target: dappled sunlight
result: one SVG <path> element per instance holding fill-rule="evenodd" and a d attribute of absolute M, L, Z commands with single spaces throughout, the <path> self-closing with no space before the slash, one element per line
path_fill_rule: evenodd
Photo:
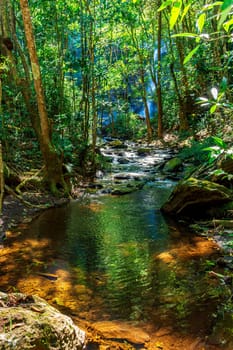
<path fill-rule="evenodd" d="M 174 247 L 171 247 L 169 250 L 156 255 L 155 254 L 155 259 L 159 259 L 165 263 L 176 263 L 177 261 L 203 258 L 207 257 L 219 251 L 219 247 L 214 241 L 205 239 L 200 237 L 194 237 L 187 242 L 183 240 Z"/>
<path fill-rule="evenodd" d="M 206 260 L 219 251 L 214 243 L 203 238 L 193 236 L 171 219 L 168 224 L 159 209 L 171 190 L 171 183 L 166 183 L 159 178 L 156 183 L 150 181 L 143 191 L 139 191 L 123 196 L 96 196 L 79 201 L 71 201 L 67 206 L 46 211 L 30 224 L 25 223 L 19 226 L 17 231 L 8 232 L 6 243 L 0 254 L 1 281 L 0 286 L 3 291 L 18 291 L 28 294 L 36 294 L 75 319 L 78 325 L 86 329 L 90 338 L 95 345 L 95 336 L 109 348 L 132 350 L 131 345 L 122 342 L 120 348 L 111 339 L 107 339 L 96 325 L 107 325 L 107 331 L 123 339 L 127 337 L 133 337 L 134 327 L 138 326 L 141 330 L 140 336 L 144 337 L 144 331 L 149 334 L 150 340 L 147 345 L 148 350 L 159 348 L 170 349 L 167 344 L 184 344 L 188 347 L 194 343 L 200 327 L 205 335 L 211 325 L 212 317 L 208 317 L 216 310 L 219 299 L 219 290 L 209 277 Z M 186 340 L 181 332 L 187 332 L 191 334 Z M 167 329 L 172 330 L 165 334 Z M 179 342 L 180 337 L 184 342 Z"/>
<path fill-rule="evenodd" d="M 102 204 L 98 202 L 91 202 L 83 206 L 89 209 L 94 212 L 100 212 L 102 209 Z"/>
<path fill-rule="evenodd" d="M 154 236 L 154 226 L 155 218 L 147 209 L 150 199 L 148 195 L 140 204 L 145 203 L 142 219 L 136 215 L 141 209 L 136 207 L 134 211 L 128 206 L 128 202 L 111 199 L 111 203 L 98 204 L 79 206 L 71 205 L 72 217 L 64 212 L 64 208 L 56 212 L 48 211 L 48 218 L 45 214 L 32 224 L 32 231 L 27 231 L 25 227 L 20 231 L 8 235 L 7 245 L 1 252 L 0 260 L 1 268 L 1 288 L 6 291 L 11 290 L 18 290 L 27 294 L 35 294 L 44 298 L 59 309 L 80 319 L 95 322 L 101 320 L 121 319 L 139 323 L 155 323 L 159 327 L 166 325 L 172 326 L 178 319 L 179 327 L 186 329 L 197 322 L 191 321 L 196 307 L 201 314 L 203 304 L 208 307 L 208 300 L 213 293 L 209 288 L 215 288 L 214 284 L 207 288 L 208 281 L 205 276 L 199 277 L 197 271 L 198 267 L 191 267 L 199 258 L 206 258 L 216 252 L 216 244 L 200 237 L 182 236 L 177 228 L 173 227 L 171 237 L 166 230 L 162 230 L 162 220 L 160 224 L 160 236 Z M 60 224 L 61 214 L 66 218 Z M 203 326 L 208 327 L 208 319 Z M 129 221 L 132 215 L 134 222 Z M 106 215 L 106 207 L 109 211 Z M 143 233 L 146 228 L 147 234 Z"/>

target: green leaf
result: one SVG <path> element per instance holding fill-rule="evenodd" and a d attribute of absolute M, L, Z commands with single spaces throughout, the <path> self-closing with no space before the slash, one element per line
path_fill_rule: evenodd
<path fill-rule="evenodd" d="M 197 26 L 200 33 L 201 33 L 205 23 L 206 18 L 206 14 L 204 13 L 202 13 L 199 17 L 197 21 Z"/>
<path fill-rule="evenodd" d="M 224 3 L 221 1 L 217 1 L 214 3 L 208 4 L 204 6 L 204 8 L 205 10 L 209 10 L 216 6 L 220 6 Z"/>
<path fill-rule="evenodd" d="M 221 7 L 221 16 L 219 21 L 218 22 L 218 30 L 219 30 L 226 19 L 231 10 L 233 6 L 232 0 L 225 0 Z"/>
<path fill-rule="evenodd" d="M 230 29 L 231 26 L 233 26 L 233 19 L 230 19 L 230 20 L 224 23 L 223 26 L 224 30 L 228 33 Z"/>
<path fill-rule="evenodd" d="M 220 147 L 225 149 L 226 147 L 226 143 L 220 138 L 216 136 L 213 136 L 211 137 L 215 144 L 219 146 Z"/>
<path fill-rule="evenodd" d="M 191 3 L 187 4 L 189 5 L 186 5 L 184 9 L 182 14 L 181 21 L 182 22 L 188 11 L 191 5 Z"/>
<path fill-rule="evenodd" d="M 212 152 L 216 152 L 220 150 L 220 147 L 214 146 L 208 146 L 210 147 L 206 147 L 202 149 L 203 151 Z"/>
<path fill-rule="evenodd" d="M 172 4 L 172 0 L 168 0 L 164 2 L 163 2 L 160 7 L 159 6 L 158 12 L 163 10 L 168 7 L 168 6 Z"/>
<path fill-rule="evenodd" d="M 209 174 L 214 175 L 222 175 L 227 173 L 223 170 L 221 169 L 217 169 L 213 171 Z"/>
<path fill-rule="evenodd" d="M 195 38 L 199 38 L 199 35 L 194 33 L 178 33 L 180 34 L 175 34 L 171 36 L 174 37 L 184 37 Z"/>
<path fill-rule="evenodd" d="M 173 29 L 175 24 L 176 24 L 178 18 L 181 10 L 182 2 L 181 0 L 177 1 L 176 0 L 173 4 L 171 11 L 170 21 L 169 22 L 171 31 Z"/>
<path fill-rule="evenodd" d="M 221 11 L 223 11 L 227 9 L 233 5 L 233 4 L 232 0 L 225 0 L 222 5 L 221 7 Z"/>
<path fill-rule="evenodd" d="M 228 82 L 227 77 L 223 77 L 221 83 L 220 84 L 220 88 L 221 92 L 225 92 L 226 91 L 228 86 Z"/>
<path fill-rule="evenodd" d="M 216 110 L 217 108 L 217 104 L 214 104 L 210 109 L 210 113 L 213 114 Z"/>
<path fill-rule="evenodd" d="M 185 64 L 190 61 L 190 60 L 193 56 L 198 50 L 200 46 L 201 45 L 197 45 L 185 58 L 183 64 Z"/>

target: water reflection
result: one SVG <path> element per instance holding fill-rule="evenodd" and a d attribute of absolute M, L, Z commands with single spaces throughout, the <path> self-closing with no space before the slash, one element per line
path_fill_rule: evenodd
<path fill-rule="evenodd" d="M 168 226 L 159 210 L 161 204 L 169 194 L 170 190 L 169 186 L 163 189 L 159 186 L 148 184 L 144 190 L 120 197 L 102 196 L 95 203 L 92 199 L 89 203 L 72 202 L 66 207 L 46 211 L 30 225 L 21 244 L 21 252 L 23 252 L 28 242 L 34 240 L 36 249 L 31 248 L 32 262 L 26 260 L 22 261 L 22 256 L 14 258 L 29 266 L 28 272 L 24 269 L 16 285 L 24 292 L 37 293 L 53 302 L 69 307 L 72 311 L 90 321 L 96 321 L 102 319 L 118 319 L 138 321 L 151 321 L 158 324 L 173 324 L 178 320 L 180 326 L 186 326 L 198 309 L 198 319 L 209 315 L 208 308 L 216 307 L 212 300 L 217 300 L 216 286 L 210 284 L 206 272 L 205 259 L 215 251 L 215 245 L 200 238 L 192 237 L 184 232 L 180 235 L 180 228 Z M 37 272 L 53 273 L 57 275 L 57 280 L 51 282 L 34 276 Z M 47 243 L 43 251 L 42 242 Z M 20 274 L 19 267 L 16 273 Z"/>
<path fill-rule="evenodd" d="M 164 219 L 159 210 L 161 203 L 170 192 L 169 185 L 166 189 L 148 185 L 145 190 L 120 197 L 102 196 L 98 201 L 87 203 L 72 202 L 66 207 L 47 211 L 31 224 L 28 235 L 40 240 L 49 239 L 52 246 L 54 260 L 61 259 L 69 263 L 72 277 L 72 294 L 69 298 L 76 298 L 84 303 L 74 307 L 87 312 L 91 310 L 97 320 L 101 316 L 110 319 L 119 319 L 139 321 L 156 319 L 156 322 L 173 322 L 174 317 L 181 319 L 187 319 L 192 312 L 192 308 L 196 308 L 198 303 L 202 305 L 209 297 L 208 293 L 203 295 L 203 288 L 207 287 L 208 281 L 203 278 L 200 283 L 200 257 L 213 253 L 213 247 L 206 251 L 200 242 L 194 241 L 188 236 L 172 235 Z M 58 267 L 55 262 L 53 271 L 57 271 Z M 191 252 L 185 259 L 186 252 Z"/>

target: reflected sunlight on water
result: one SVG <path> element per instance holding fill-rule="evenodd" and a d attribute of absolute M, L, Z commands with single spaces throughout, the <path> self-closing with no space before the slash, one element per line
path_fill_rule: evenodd
<path fill-rule="evenodd" d="M 203 317 L 207 327 L 211 320 L 208 315 L 212 312 L 217 302 L 217 298 L 214 284 L 209 283 L 205 262 L 211 254 L 216 254 L 216 245 L 199 237 L 192 237 L 183 229 L 167 223 L 158 209 L 169 193 L 171 189 L 148 185 L 144 190 L 120 197 L 104 196 L 100 197 L 98 203 L 81 203 L 74 200 L 66 207 L 47 210 L 27 227 L 21 227 L 22 234 L 15 238 L 9 239 L 8 246 L 3 251 L 0 263 L 8 262 L 2 270 L 1 288 L 6 290 L 12 287 L 26 293 L 37 294 L 61 308 L 65 307 L 71 313 L 92 322 L 103 320 L 120 320 L 139 322 L 148 322 L 170 326 L 179 325 L 179 327 L 198 327 L 193 317 L 198 311 L 198 319 Z"/>

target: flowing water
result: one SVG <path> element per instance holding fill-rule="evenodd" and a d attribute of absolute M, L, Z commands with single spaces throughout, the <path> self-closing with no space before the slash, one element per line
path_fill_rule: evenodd
<path fill-rule="evenodd" d="M 78 201 L 72 201 L 65 207 L 47 210 L 29 225 L 21 225 L 13 237 L 9 241 L 9 247 L 4 248 L 8 261 L 7 267 L 2 269 L 2 274 L 1 287 L 6 289 L 12 287 L 23 292 L 37 294 L 71 314 L 89 322 L 108 320 L 132 321 L 136 324 L 147 323 L 158 327 L 163 326 L 205 334 L 209 331 L 213 321 L 212 315 L 216 310 L 219 299 L 219 290 L 207 275 L 211 267 L 210 256 L 217 253 L 216 245 L 212 242 L 193 235 L 181 223 L 165 220 L 159 209 L 169 195 L 175 183 L 169 180 L 161 179 L 157 172 L 152 182 L 150 172 L 149 179 L 143 189 L 121 196 L 105 195 L 103 189 L 95 194 Z M 134 171 L 137 163 L 139 173 L 149 174 L 146 169 L 166 158 L 167 154 L 157 152 L 152 156 L 137 157 L 134 152 L 128 152 L 127 157 L 132 160 L 119 171 Z M 109 175 L 100 179 L 100 183 L 111 183 Z M 115 176 L 120 166 L 116 161 L 116 165 L 111 176 Z M 112 152 L 112 157 L 116 157 L 116 153 Z"/>

